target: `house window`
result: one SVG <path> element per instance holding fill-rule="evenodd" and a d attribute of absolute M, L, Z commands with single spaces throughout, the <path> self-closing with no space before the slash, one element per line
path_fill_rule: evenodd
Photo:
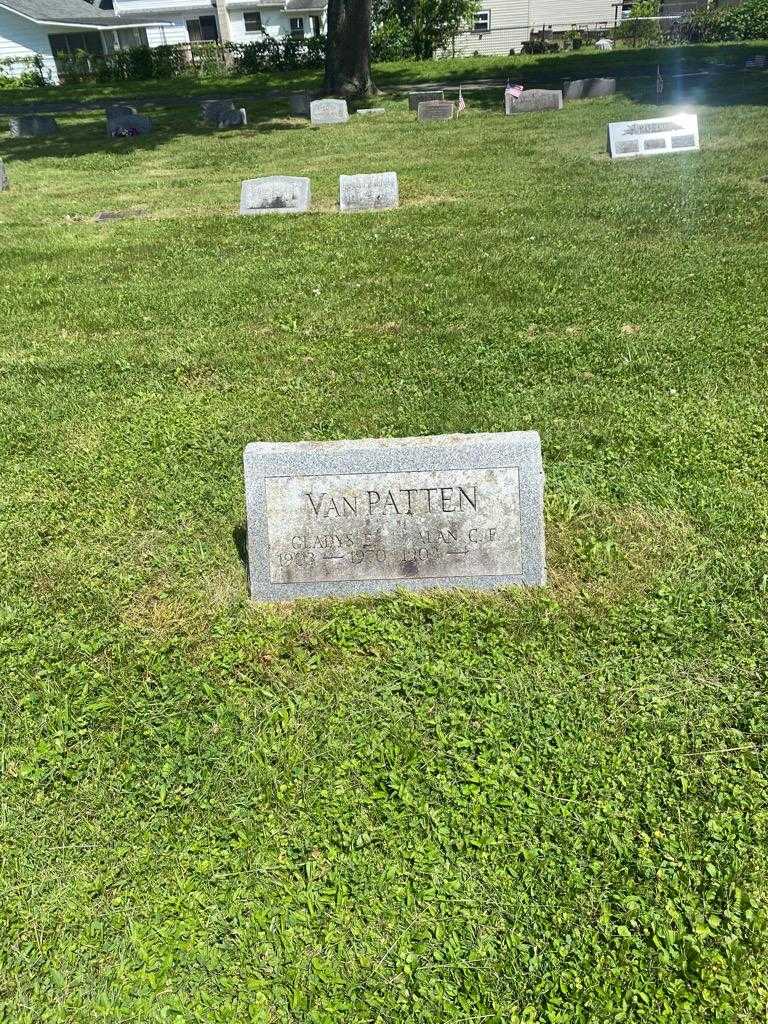
<path fill-rule="evenodd" d="M 80 32 L 78 33 L 55 34 L 48 37 L 52 53 L 56 56 L 60 55 L 71 57 L 81 50 L 93 56 L 104 56 L 104 48 L 101 34 L 97 32 Z"/>
<path fill-rule="evenodd" d="M 321 20 L 319 16 L 311 16 L 312 34 L 317 37 L 321 35 Z"/>
<path fill-rule="evenodd" d="M 297 17 L 295 18 L 290 18 L 290 35 L 295 38 L 304 38 L 304 21 L 303 17 Z"/>
<path fill-rule="evenodd" d="M 243 14 L 244 19 L 245 33 L 251 33 L 262 32 L 263 30 L 261 11 L 248 11 Z"/>
<path fill-rule="evenodd" d="M 145 47 L 148 45 L 146 29 L 140 27 L 117 30 L 114 34 L 116 44 L 115 49 L 120 50 L 124 50 L 136 47 Z"/>
<path fill-rule="evenodd" d="M 490 30 L 490 11 L 486 10 L 484 11 L 479 11 L 474 14 L 473 28 L 473 32 L 480 33 L 486 32 Z"/>
<path fill-rule="evenodd" d="M 187 20 L 186 24 L 191 43 L 218 41 L 218 30 L 215 16 L 201 16 L 201 17 Z"/>

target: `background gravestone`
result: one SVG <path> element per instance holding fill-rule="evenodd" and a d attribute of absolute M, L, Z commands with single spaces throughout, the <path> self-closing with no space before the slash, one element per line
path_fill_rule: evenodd
<path fill-rule="evenodd" d="M 107 135 L 113 138 L 130 137 L 150 134 L 152 125 L 150 118 L 142 115 L 121 115 L 116 117 L 108 118 L 107 123 Z"/>
<path fill-rule="evenodd" d="M 222 115 L 235 110 L 235 105 L 233 100 L 229 99 L 204 100 L 200 106 L 200 115 L 202 120 L 208 124 L 217 125 Z"/>
<path fill-rule="evenodd" d="M 107 119 L 128 116 L 137 115 L 138 112 L 136 108 L 130 105 L 117 103 L 106 107 L 106 115 Z"/>
<path fill-rule="evenodd" d="M 2 159 L 0 159 L 0 192 L 7 191 L 9 188 L 9 181 L 4 163 Z"/>
<path fill-rule="evenodd" d="M 434 90 L 430 91 L 412 92 L 408 94 L 409 111 L 418 112 L 419 103 L 433 101 L 444 100 L 444 90 Z"/>
<path fill-rule="evenodd" d="M 311 101 L 310 108 L 311 125 L 326 125 L 344 123 L 348 121 L 349 115 L 346 100 L 327 98 Z"/>
<path fill-rule="evenodd" d="M 269 176 L 243 181 L 241 188 L 240 215 L 249 215 L 275 213 L 282 214 L 307 212 L 310 206 L 311 196 L 310 178 L 304 177 L 277 176 Z"/>
<path fill-rule="evenodd" d="M 310 117 L 310 108 L 311 98 L 309 92 L 294 92 L 289 95 L 290 112 L 293 116 Z"/>
<path fill-rule="evenodd" d="M 360 116 L 369 116 L 382 115 L 386 113 L 386 108 L 361 108 L 356 111 L 356 114 Z"/>
<path fill-rule="evenodd" d="M 399 204 L 399 194 L 397 174 L 393 172 L 352 175 L 341 175 L 339 179 L 340 208 L 342 212 L 356 212 L 396 208 Z"/>
<path fill-rule="evenodd" d="M 576 100 L 614 95 L 616 91 L 616 78 L 589 78 L 591 79 L 563 80 L 563 96 L 565 100 Z"/>
<path fill-rule="evenodd" d="M 310 596 L 349 596 L 403 588 L 466 587 L 486 589 L 517 585 L 544 585 L 546 581 L 543 516 L 543 469 L 539 434 L 526 432 L 350 441 L 249 444 L 244 454 L 250 588 L 253 599 L 286 600 Z"/>
<path fill-rule="evenodd" d="M 532 89 L 525 89 L 518 99 L 505 95 L 505 114 L 510 115 L 521 113 L 535 112 L 553 109 L 561 109 L 563 105 L 563 94 L 561 90 Z"/>
<path fill-rule="evenodd" d="M 417 120 L 421 121 L 432 121 L 451 120 L 454 116 L 454 101 L 445 101 L 437 100 L 435 101 L 425 101 L 418 104 Z"/>
<path fill-rule="evenodd" d="M 9 118 L 9 132 L 12 138 L 29 138 L 41 136 L 50 136 L 58 133 L 58 126 L 54 117 L 47 115 L 21 115 Z"/>
<path fill-rule="evenodd" d="M 217 125 L 218 129 L 241 127 L 247 125 L 247 115 L 244 107 L 237 110 L 230 110 L 221 112 Z"/>
<path fill-rule="evenodd" d="M 628 158 L 678 152 L 695 151 L 699 149 L 698 115 L 683 113 L 656 118 L 632 121 L 610 123 L 608 127 L 608 150 L 612 159 Z"/>

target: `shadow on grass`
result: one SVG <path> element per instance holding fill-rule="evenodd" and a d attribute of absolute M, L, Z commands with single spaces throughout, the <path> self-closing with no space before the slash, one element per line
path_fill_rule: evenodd
<path fill-rule="evenodd" d="M 248 571 L 247 529 L 243 522 L 233 528 L 232 535 L 233 543 L 237 552 L 240 561 L 245 571 L 247 577 Z"/>

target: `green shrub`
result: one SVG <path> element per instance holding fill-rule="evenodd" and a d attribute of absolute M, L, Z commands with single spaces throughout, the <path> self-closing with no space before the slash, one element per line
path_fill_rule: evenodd
<path fill-rule="evenodd" d="M 374 62 L 395 61 L 408 59 L 414 56 L 412 33 L 395 18 L 389 18 L 374 30 L 371 40 L 371 57 Z"/>
<path fill-rule="evenodd" d="M 768 0 L 748 0 L 738 6 L 713 9 L 709 11 L 702 10 L 694 13 L 685 25 L 685 37 L 688 42 L 696 43 L 705 42 L 721 42 L 754 39 L 768 39 Z"/>

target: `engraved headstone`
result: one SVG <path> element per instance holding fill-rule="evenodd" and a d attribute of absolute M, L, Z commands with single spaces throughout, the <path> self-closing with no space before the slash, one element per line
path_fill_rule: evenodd
<path fill-rule="evenodd" d="M 681 113 L 643 120 L 611 123 L 608 127 L 608 149 L 610 156 L 615 159 L 699 150 L 699 134 L 697 114 Z"/>
<path fill-rule="evenodd" d="M 616 78 L 591 78 L 573 80 L 567 79 L 563 81 L 563 96 L 565 100 L 577 100 L 615 95 L 616 89 Z"/>
<path fill-rule="evenodd" d="M 563 94 L 561 90 L 534 89 L 525 89 L 516 100 L 512 95 L 505 94 L 505 114 L 510 115 L 549 110 L 553 109 L 558 110 L 563 107 Z"/>
<path fill-rule="evenodd" d="M 361 108 L 356 111 L 356 114 L 360 116 L 369 116 L 382 115 L 386 113 L 386 108 Z"/>
<path fill-rule="evenodd" d="M 152 123 L 149 117 L 141 115 L 122 115 L 108 118 L 107 123 L 107 134 L 113 138 L 133 137 L 148 134 L 151 132 Z"/>
<path fill-rule="evenodd" d="M 55 135 L 58 131 L 58 126 L 54 117 L 47 115 L 20 115 L 9 118 L 9 135 L 14 138 L 28 138 Z"/>
<path fill-rule="evenodd" d="M 417 113 L 419 104 L 423 102 L 434 101 L 441 101 L 445 99 L 443 90 L 434 90 L 432 91 L 422 91 L 412 92 L 408 94 L 409 110 Z"/>
<path fill-rule="evenodd" d="M 546 580 L 543 519 L 543 474 L 540 438 L 536 432 L 507 433 L 346 441 L 249 444 L 244 454 L 250 588 L 253 599 L 286 600 L 311 596 L 345 596 L 387 591 L 395 588 L 466 587 L 486 589 L 516 585 L 544 585 Z"/>
<path fill-rule="evenodd" d="M 247 114 L 244 108 L 221 112 L 217 125 L 218 129 L 241 127 L 247 125 Z"/>
<path fill-rule="evenodd" d="M 135 115 L 138 113 L 137 109 L 133 106 L 126 104 L 117 103 L 106 107 L 106 115 L 107 119 L 130 115 Z"/>
<path fill-rule="evenodd" d="M 348 122 L 349 117 L 347 103 L 344 99 L 325 98 L 312 101 L 310 105 L 310 116 L 312 125 L 328 125 Z"/>
<path fill-rule="evenodd" d="M 385 172 L 383 173 L 348 175 L 340 175 L 339 182 L 340 208 L 342 212 L 356 212 L 396 208 L 399 203 L 398 179 L 396 172 Z"/>
<path fill-rule="evenodd" d="M 455 110 L 453 101 L 435 100 L 433 101 L 426 101 L 419 103 L 417 113 L 417 119 L 420 121 L 432 121 L 449 120 L 453 119 Z"/>
<path fill-rule="evenodd" d="M 276 176 L 269 176 L 243 181 L 241 188 L 240 215 L 247 215 L 278 213 L 299 213 L 308 211 L 311 199 L 310 179 L 306 177 Z"/>
<path fill-rule="evenodd" d="M 310 117 L 310 108 L 311 98 L 309 92 L 294 92 L 289 95 L 290 112 L 293 116 Z"/>
<path fill-rule="evenodd" d="M 202 120 L 213 125 L 217 125 L 222 115 L 235 109 L 234 101 L 230 99 L 215 99 L 202 101 L 200 108 L 200 115 Z"/>
<path fill-rule="evenodd" d="M 0 192 L 7 191 L 9 188 L 9 181 L 4 163 L 2 159 L 0 159 Z"/>

